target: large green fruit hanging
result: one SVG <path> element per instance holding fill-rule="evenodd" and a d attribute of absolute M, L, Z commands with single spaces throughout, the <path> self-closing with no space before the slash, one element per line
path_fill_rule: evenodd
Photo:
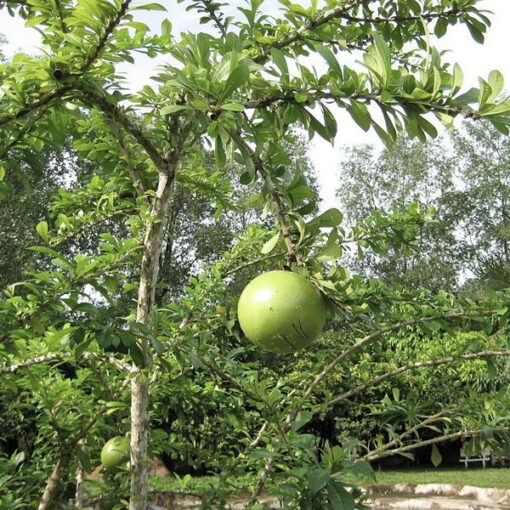
<path fill-rule="evenodd" d="M 254 343 L 274 352 L 285 353 L 294 352 L 311 344 L 321 332 L 326 318 L 326 303 L 320 292 L 305 278 L 295 273 L 288 271 L 272 271 L 262 274 L 251 281 L 245 288 L 240 297 L 238 305 L 238 316 L 241 327 L 245 335 Z"/>
<path fill-rule="evenodd" d="M 117 467 L 128 460 L 130 455 L 130 449 L 129 438 L 117 436 L 106 442 L 101 452 L 101 462 L 104 468 L 108 470 Z"/>

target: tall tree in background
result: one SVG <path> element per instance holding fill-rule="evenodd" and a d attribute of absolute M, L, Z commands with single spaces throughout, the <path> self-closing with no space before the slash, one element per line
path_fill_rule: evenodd
<path fill-rule="evenodd" d="M 341 171 L 342 184 L 337 195 L 350 223 L 354 226 L 376 210 L 386 215 L 393 210 L 403 212 L 411 203 L 417 203 L 423 209 L 434 208 L 436 221 L 420 229 L 416 249 L 410 252 L 405 246 L 399 251 L 391 250 L 386 253 L 369 255 L 360 260 L 351 258 L 353 265 L 369 275 L 380 274 L 386 281 L 415 286 L 421 286 L 434 290 L 454 290 L 464 286 L 466 292 L 479 292 L 489 288 L 498 290 L 510 286 L 510 145 L 507 137 L 488 123 L 465 122 L 463 126 L 440 139 L 423 143 L 403 138 L 393 147 L 378 154 L 371 146 L 355 146 L 347 149 Z"/>
<path fill-rule="evenodd" d="M 336 194 L 351 226 L 361 222 L 375 211 L 385 215 L 395 212 L 404 213 L 411 204 L 416 203 L 423 210 L 434 208 L 437 221 L 420 228 L 415 244 L 415 251 L 404 244 L 398 249 L 392 248 L 384 254 L 369 254 L 362 259 L 350 258 L 355 267 L 369 275 L 377 275 L 389 282 L 412 286 L 420 286 L 435 290 L 443 289 L 451 290 L 456 287 L 457 275 L 462 263 L 458 256 L 457 241 L 455 236 L 456 216 L 451 214 L 450 202 L 455 189 L 454 184 L 455 161 L 442 140 L 423 142 L 400 137 L 395 145 L 379 154 L 370 146 L 364 145 L 348 148 L 340 172 L 341 184 Z"/>
<path fill-rule="evenodd" d="M 468 270 L 475 276 L 469 284 L 471 288 L 482 290 L 486 288 L 498 289 L 510 287 L 510 140 L 488 123 L 469 123 L 464 124 L 463 129 L 453 134 L 453 145 L 457 162 L 456 176 L 461 188 L 458 192 L 456 212 L 459 220 L 459 236 L 464 242 L 464 252 Z"/>

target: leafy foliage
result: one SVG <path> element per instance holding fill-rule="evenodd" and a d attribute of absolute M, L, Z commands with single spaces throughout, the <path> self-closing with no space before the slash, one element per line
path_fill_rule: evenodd
<path fill-rule="evenodd" d="M 289 507 L 362 508 L 359 491 L 347 492 L 342 472 L 369 473 L 366 461 L 417 448 L 423 439 L 405 446 L 399 442 L 429 421 L 416 413 L 414 395 L 384 397 L 375 413 L 390 417 L 388 433 L 375 450 L 356 442 L 326 446 L 305 430 L 315 415 L 397 374 L 390 370 L 338 395 L 320 395 L 322 385 L 361 353 L 377 358 L 388 334 L 409 333 L 421 327 L 429 337 L 450 328 L 481 329 L 489 334 L 477 351 L 398 367 L 403 370 L 508 356 L 509 350 L 490 345 L 491 335 L 505 336 L 508 298 L 505 292 L 473 301 L 413 289 L 397 288 L 353 274 L 339 262 L 348 245 L 360 253 L 413 252 L 418 231 L 432 221 L 432 212 L 410 204 L 404 211 L 375 212 L 348 228 L 339 209 L 318 212 L 316 196 L 292 152 L 295 126 L 331 141 L 339 129 L 330 104 L 348 111 L 363 130 L 374 129 L 388 145 L 403 131 L 422 141 L 438 133 L 430 114 L 449 125 L 456 116 L 490 121 L 500 132 L 507 133 L 510 109 L 500 73 L 494 72 L 475 89 L 463 90 L 462 72 L 428 44 L 430 28 L 440 37 L 453 23 L 462 22 L 479 42 L 490 24 L 475 0 L 311 2 L 308 8 L 282 0 L 283 14 L 276 20 L 255 0 L 226 17 L 222 3 L 192 0 L 187 5 L 220 32 L 174 33 L 170 20 L 163 18 L 158 34 L 136 18 L 139 10 L 165 11 L 159 3 L 136 5 L 129 0 L 76 0 L 7 2 L 0 4 L 40 31 L 45 52 L 35 57 L 20 53 L 1 63 L 0 134 L 2 163 L 15 150 L 71 145 L 78 158 L 93 168 L 92 176 L 71 190 L 61 190 L 36 229 L 41 241 L 33 250 L 43 258 L 24 280 L 8 287 L 0 304 L 2 372 L 9 381 L 6 420 L 12 420 L 20 407 L 38 428 L 29 445 L 9 445 L 27 452 L 16 475 L 6 468 L 6 476 L 21 488 L 23 476 L 33 480 L 29 491 L 16 491 L 12 503 L 48 509 L 58 497 L 70 498 L 75 469 L 90 470 L 106 437 L 131 432 L 130 509 L 147 508 L 147 440 L 150 418 L 153 451 L 193 469 L 217 469 L 220 478 L 203 505 L 226 506 L 231 486 L 223 482 L 238 470 L 259 471 L 249 504 L 255 503 L 274 467 L 286 481 L 278 495 Z M 338 346 L 316 349 L 319 359 L 312 372 L 298 373 L 290 369 L 298 357 L 276 359 L 247 346 L 236 322 L 236 290 L 243 281 L 243 271 L 286 266 L 309 278 L 327 297 L 344 333 Z M 233 212 L 231 170 L 239 172 L 239 182 L 257 196 L 245 200 L 261 210 L 262 221 L 243 226 L 229 248 L 206 266 L 176 291 L 166 277 L 167 299 L 157 294 L 162 252 L 178 225 L 167 223 L 181 193 L 205 204 L 199 211 Z M 433 442 L 470 434 L 482 445 L 486 441 L 505 443 L 499 432 L 508 426 L 506 389 L 487 398 L 482 412 L 476 395 L 466 401 L 469 414 L 452 416 Z M 124 89 L 120 65 L 133 62 L 136 54 L 168 57 L 152 81 L 135 93 Z M 127 496 L 127 478 L 123 472 L 104 478 L 108 493 Z M 309 54 L 320 56 L 328 66 L 321 74 L 305 62 Z M 348 65 L 342 57 L 353 50 L 363 53 L 359 64 Z"/>

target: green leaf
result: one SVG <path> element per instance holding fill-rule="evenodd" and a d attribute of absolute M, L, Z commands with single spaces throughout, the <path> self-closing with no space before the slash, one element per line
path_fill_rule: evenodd
<path fill-rule="evenodd" d="M 313 417 L 313 413 L 312 413 L 308 411 L 300 411 L 297 416 L 292 426 L 292 427 L 291 431 L 296 432 L 310 421 Z"/>
<path fill-rule="evenodd" d="M 312 495 L 316 495 L 320 491 L 326 486 L 331 476 L 330 469 L 316 468 L 307 472 L 307 476 L 308 484 L 310 491 Z"/>
<path fill-rule="evenodd" d="M 334 481 L 330 481 L 327 485 L 327 490 L 328 494 L 329 502 L 331 506 L 332 510 L 354 510 L 355 504 L 352 497 L 339 482 Z"/>
<path fill-rule="evenodd" d="M 136 344 L 129 348 L 129 353 L 133 361 L 137 367 L 141 367 L 145 366 L 146 358 L 143 352 L 140 347 Z"/>
<path fill-rule="evenodd" d="M 328 260 L 332 260 L 339 259 L 342 255 L 343 251 L 341 246 L 339 242 L 339 237 L 337 229 L 333 228 L 329 236 L 326 244 L 319 252 L 316 257 L 319 262 L 324 262 Z"/>
<path fill-rule="evenodd" d="M 48 241 L 49 240 L 48 231 L 48 225 L 46 221 L 40 221 L 36 227 L 36 230 L 39 235 L 44 241 Z"/>
<path fill-rule="evenodd" d="M 466 105 L 476 103 L 478 100 L 479 89 L 475 88 L 471 88 L 465 93 L 455 98 L 456 102 L 461 103 L 459 104 Z"/>
<path fill-rule="evenodd" d="M 329 64 L 330 68 L 339 79 L 342 79 L 342 71 L 338 61 L 333 52 L 326 46 L 322 44 L 317 44 L 313 46 L 317 52 L 323 57 L 325 61 Z"/>
<path fill-rule="evenodd" d="M 461 68 L 458 64 L 455 64 L 454 67 L 452 79 L 452 95 L 453 95 L 457 94 L 459 90 L 460 90 L 463 84 L 464 78 L 463 72 Z"/>
<path fill-rule="evenodd" d="M 326 211 L 318 216 L 308 223 L 308 227 L 325 228 L 330 228 L 338 226 L 342 222 L 343 216 L 339 210 L 335 208 L 331 208 Z"/>
<path fill-rule="evenodd" d="M 434 467 L 438 467 L 442 462 L 442 456 L 436 444 L 433 444 L 432 447 L 431 457 L 431 461 Z"/>
<path fill-rule="evenodd" d="M 294 98 L 297 103 L 306 103 L 308 99 L 308 94 L 307 94 L 303 92 L 297 92 L 294 94 Z"/>
<path fill-rule="evenodd" d="M 478 97 L 478 101 L 480 108 L 484 106 L 492 94 L 492 90 L 488 83 L 484 80 L 481 78 L 479 78 L 480 87 Z"/>
<path fill-rule="evenodd" d="M 221 137 L 217 136 L 215 140 L 215 161 L 218 168 L 224 168 L 226 164 L 226 154 Z"/>
<path fill-rule="evenodd" d="M 0 181 L 3 181 L 5 177 L 6 173 L 5 168 L 3 165 L 0 165 Z"/>
<path fill-rule="evenodd" d="M 238 103 L 227 103 L 223 105 L 222 104 L 221 109 L 224 110 L 238 112 L 243 112 L 245 108 L 244 104 Z"/>
<path fill-rule="evenodd" d="M 158 3 L 150 3 L 148 4 L 132 7 L 131 10 L 137 10 L 156 11 L 160 11 L 167 12 L 167 9 L 162 5 Z"/>
<path fill-rule="evenodd" d="M 466 23 L 468 29 L 472 37 L 477 43 L 482 44 L 484 43 L 484 38 L 485 40 L 483 33 L 476 27 L 475 27 L 473 23 Z"/>
<path fill-rule="evenodd" d="M 229 76 L 225 84 L 224 90 L 221 96 L 220 100 L 221 100 L 229 96 L 234 91 L 242 87 L 249 81 L 250 77 L 250 72 L 247 63 L 242 60 Z"/>
<path fill-rule="evenodd" d="M 353 119 L 364 131 L 369 131 L 371 124 L 371 117 L 369 112 L 365 104 L 354 100 L 352 100 L 350 106 L 346 107 Z"/>
<path fill-rule="evenodd" d="M 90 458 L 86 451 L 84 450 L 82 446 L 78 444 L 76 448 L 76 453 L 82 468 L 86 472 L 90 472 L 92 469 Z"/>
<path fill-rule="evenodd" d="M 289 75 L 289 71 L 285 56 L 280 50 L 276 48 L 271 48 L 271 57 L 273 61 L 277 66 L 281 72 L 284 78 L 288 79 Z"/>
<path fill-rule="evenodd" d="M 167 115 L 175 113 L 181 111 L 185 110 L 189 110 L 190 108 L 189 106 L 181 105 L 171 105 L 161 108 L 160 113 L 163 115 Z"/>
<path fill-rule="evenodd" d="M 439 17 L 437 21 L 434 30 L 434 34 L 439 38 L 443 37 L 446 33 L 448 25 L 448 19 L 443 17 Z"/>
<path fill-rule="evenodd" d="M 261 251 L 262 254 L 269 254 L 274 248 L 278 242 L 278 241 L 280 237 L 280 233 L 278 232 L 277 234 L 273 236 L 270 240 L 265 243 L 262 248 Z"/>
<path fill-rule="evenodd" d="M 492 101 L 498 97 L 503 90 L 504 86 L 504 78 L 501 72 L 497 70 L 494 70 L 490 72 L 488 79 L 488 83 L 492 91 L 491 95 L 489 96 L 488 101 Z"/>

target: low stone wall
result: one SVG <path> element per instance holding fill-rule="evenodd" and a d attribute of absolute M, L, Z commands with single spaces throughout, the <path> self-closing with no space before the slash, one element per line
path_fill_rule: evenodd
<path fill-rule="evenodd" d="M 380 484 L 368 486 L 365 490 L 369 498 L 368 504 L 374 510 L 510 510 L 510 489 L 494 489 L 444 484 L 423 484 L 415 485 L 406 483 L 392 485 Z M 153 503 L 152 510 L 199 510 L 201 506 L 200 498 L 192 496 L 164 494 L 153 494 Z M 232 510 L 244 510 L 247 501 L 237 497 L 230 502 Z M 276 509 L 281 508 L 275 498 L 265 497 L 259 501 L 266 504 L 267 508 Z"/>
<path fill-rule="evenodd" d="M 510 489 L 483 488 L 468 486 L 460 486 L 445 484 L 404 484 L 384 485 L 370 485 L 366 490 L 374 510 L 392 509 L 421 510 L 431 509 L 438 510 L 483 510 L 487 509 L 510 510 Z"/>

